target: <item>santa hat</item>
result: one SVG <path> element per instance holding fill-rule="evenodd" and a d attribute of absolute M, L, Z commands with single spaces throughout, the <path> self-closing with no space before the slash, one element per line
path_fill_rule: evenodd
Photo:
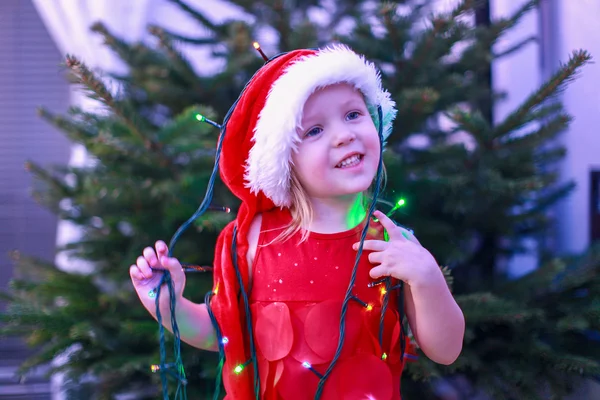
<path fill-rule="evenodd" d="M 382 108 L 383 134 L 384 140 L 389 136 L 396 113 L 395 104 L 387 91 L 382 88 L 380 75 L 373 64 L 344 45 L 335 45 L 317 50 L 298 50 L 283 54 L 271 60 L 256 73 L 244 90 L 225 124 L 226 132 L 221 167 L 227 182 L 230 175 L 235 175 L 234 184 L 239 185 L 240 173 L 230 170 L 243 167 L 243 187 L 258 196 L 263 195 L 277 207 L 290 207 L 290 197 L 291 153 L 295 151 L 300 140 L 296 130 L 302 119 L 303 107 L 309 96 L 318 89 L 337 83 L 349 83 L 362 93 L 370 113 L 377 127 L 379 123 L 377 108 Z M 235 147 L 234 154 L 227 154 L 227 141 Z M 236 188 L 242 199 L 248 198 L 248 194 L 241 188 Z"/>
<path fill-rule="evenodd" d="M 380 123 L 378 108 L 382 111 L 381 124 L 383 140 L 390 134 L 396 111 L 389 93 L 382 88 L 380 76 L 374 65 L 345 46 L 337 45 L 319 50 L 298 50 L 282 54 L 268 61 L 251 79 L 236 102 L 229 111 L 222 125 L 220 147 L 217 151 L 221 179 L 242 202 L 235 219 L 224 228 L 217 241 L 215 252 L 213 289 L 207 303 L 220 343 L 222 377 L 229 399 L 243 400 L 255 398 L 256 369 L 250 367 L 256 360 L 252 356 L 252 343 L 246 334 L 251 335 L 253 330 L 248 329 L 249 307 L 246 291 L 248 287 L 248 267 L 246 259 L 248 248 L 247 234 L 255 214 L 274 208 L 290 206 L 290 158 L 300 139 L 295 131 L 302 117 L 304 103 L 313 92 L 322 87 L 344 82 L 352 85 L 361 92 L 377 128 Z M 250 366 L 241 372 L 241 366 Z"/>

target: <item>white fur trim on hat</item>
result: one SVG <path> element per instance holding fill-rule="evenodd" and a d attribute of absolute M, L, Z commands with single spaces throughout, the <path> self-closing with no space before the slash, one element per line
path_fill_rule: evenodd
<path fill-rule="evenodd" d="M 305 56 L 292 63 L 273 84 L 258 118 L 253 137 L 254 144 L 250 151 L 245 170 L 246 186 L 254 193 L 262 192 L 278 206 L 290 206 L 291 151 L 295 151 L 300 140 L 296 130 L 301 122 L 304 104 L 315 90 L 330 85 L 343 82 L 349 83 L 362 92 L 376 127 L 378 126 L 377 106 L 381 105 L 383 118 L 383 134 L 384 140 L 389 136 L 396 113 L 395 104 L 387 91 L 382 88 L 380 75 L 373 64 L 343 45 L 335 45 L 318 51 L 316 54 Z"/>

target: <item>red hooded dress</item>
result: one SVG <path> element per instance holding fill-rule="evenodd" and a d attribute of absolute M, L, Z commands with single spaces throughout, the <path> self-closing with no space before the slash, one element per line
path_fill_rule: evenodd
<path fill-rule="evenodd" d="M 247 234 L 253 218 L 259 213 L 264 216 L 260 244 L 270 243 L 279 232 L 263 232 L 271 228 L 279 228 L 289 222 L 289 213 L 280 210 L 262 193 L 251 193 L 244 182 L 244 166 L 253 143 L 252 138 L 257 116 L 263 108 L 269 88 L 290 61 L 315 52 L 311 50 L 300 50 L 282 55 L 272 60 L 259 70 L 247 85 L 224 125 L 219 165 L 222 180 L 241 201 L 236 220 L 227 225 L 219 236 L 215 249 L 213 294 L 209 305 L 223 337 L 227 337 L 227 343 L 222 346 L 225 355 L 222 376 L 228 400 L 255 400 L 254 371 L 251 355 L 243 292 L 248 293 L 261 383 L 260 397 L 266 399 L 298 399 L 313 398 L 319 373 L 323 373 L 336 349 L 339 333 L 340 312 L 356 254 L 351 245 L 358 241 L 364 223 L 349 231 L 330 235 L 312 233 L 307 241 L 296 247 L 298 237 L 257 249 L 251 291 L 246 257 L 248 249 Z M 378 335 L 381 300 L 381 286 L 369 289 L 369 266 L 365 254 L 359 267 L 354 294 L 366 307 L 358 301 L 350 301 L 346 318 L 344 348 L 324 388 L 322 399 L 347 399 L 374 398 L 379 400 L 399 399 L 399 379 L 402 369 L 398 339 L 400 330 L 394 292 L 390 293 L 389 306 L 384 318 L 383 349 L 379 345 Z M 372 229 L 368 238 L 382 238 L 381 227 L 371 221 Z M 315 372 L 302 366 L 304 362 L 310 363 Z M 238 365 L 247 365 L 241 372 L 235 370 Z M 232 252 L 235 237 L 236 255 Z"/>
<path fill-rule="evenodd" d="M 283 242 L 275 240 L 291 219 L 288 211 L 276 209 L 264 214 L 258 247 L 253 265 L 253 280 L 250 298 L 261 385 L 261 397 L 265 399 L 313 400 L 319 379 L 317 373 L 323 374 L 332 360 L 338 345 L 341 310 L 357 253 L 351 246 L 358 242 L 366 221 L 347 231 L 332 234 L 310 233 L 308 239 L 300 244 L 301 232 Z M 346 314 L 344 347 L 324 388 L 322 400 L 363 399 L 400 400 L 399 387 L 403 363 L 400 356 L 400 325 L 396 304 L 396 291 L 390 291 L 383 324 L 382 347 L 378 341 L 382 302 L 385 291 L 385 285 L 369 287 L 371 265 L 366 251 L 361 257 L 352 294 L 358 299 L 351 300 Z M 372 220 L 366 239 L 383 239 L 383 227 Z"/>

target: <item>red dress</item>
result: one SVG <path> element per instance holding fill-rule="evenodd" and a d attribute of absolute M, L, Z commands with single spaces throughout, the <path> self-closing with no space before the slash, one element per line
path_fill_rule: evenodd
<path fill-rule="evenodd" d="M 300 232 L 284 242 L 271 243 L 287 225 L 291 218 L 288 211 L 276 209 L 263 214 L 261 231 L 253 265 L 253 281 L 250 298 L 261 387 L 261 398 L 269 400 L 313 400 L 319 380 L 319 374 L 323 374 L 334 356 L 338 345 L 341 307 L 349 284 L 356 254 L 351 245 L 359 241 L 365 222 L 348 231 L 331 234 L 311 233 L 306 241 L 299 244 Z M 399 387 L 403 364 L 401 360 L 400 327 L 395 290 L 390 291 L 382 338 L 382 347 L 379 341 L 379 331 L 384 285 L 369 287 L 371 266 L 366 253 L 361 258 L 352 294 L 359 300 L 350 300 L 346 315 L 344 344 L 341 354 L 324 387 L 321 400 L 355 400 L 359 399 L 400 400 Z M 371 221 L 367 239 L 383 239 L 383 229 L 379 223 Z"/>

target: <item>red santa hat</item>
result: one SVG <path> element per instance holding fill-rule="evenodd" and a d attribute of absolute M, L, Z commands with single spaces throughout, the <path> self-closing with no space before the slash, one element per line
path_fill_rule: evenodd
<path fill-rule="evenodd" d="M 320 88 L 343 82 L 352 85 L 362 93 L 375 124 L 379 125 L 376 107 L 381 106 L 383 115 L 383 138 L 387 138 L 391 132 L 396 110 L 388 92 L 382 88 L 380 75 L 373 64 L 344 45 L 336 45 L 317 50 L 299 50 L 287 53 L 271 60 L 257 72 L 246 87 L 229 118 L 225 123 L 226 133 L 222 157 L 221 168 L 226 176 L 231 172 L 231 168 L 237 169 L 243 166 L 243 186 L 255 195 L 262 194 L 276 206 L 290 207 L 290 195 L 291 153 L 295 151 L 300 140 L 296 130 L 302 119 L 303 107 L 310 95 Z M 233 142 L 235 157 L 227 152 L 227 142 Z"/>
<path fill-rule="evenodd" d="M 215 252 L 213 294 L 210 305 L 218 330 L 227 340 L 221 349 L 224 353 L 223 380 L 229 398 L 242 400 L 254 398 L 254 374 L 250 366 L 241 372 L 236 367 L 249 364 L 251 356 L 247 325 L 248 316 L 244 311 L 249 305 L 239 291 L 248 288 L 248 266 L 246 260 L 248 247 L 247 234 L 252 220 L 256 214 L 273 208 L 290 206 L 290 193 L 291 155 L 300 141 L 296 129 L 301 121 L 304 103 L 317 89 L 341 82 L 351 84 L 362 93 L 376 126 L 379 127 L 378 107 L 382 110 L 382 131 L 384 140 L 390 135 L 396 110 L 388 92 L 382 88 L 380 75 L 374 65 L 342 44 L 317 50 L 298 50 L 282 54 L 268 61 L 250 80 L 226 117 L 221 131 L 222 147 L 218 153 L 220 172 L 223 181 L 241 201 L 236 219 L 223 230 L 218 239 Z"/>

